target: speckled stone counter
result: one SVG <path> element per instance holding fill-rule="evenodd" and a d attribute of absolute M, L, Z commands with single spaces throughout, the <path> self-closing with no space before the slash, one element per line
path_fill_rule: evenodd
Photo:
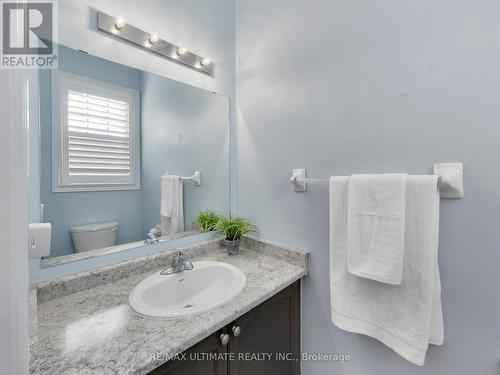
<path fill-rule="evenodd" d="M 229 303 L 207 313 L 173 320 L 154 320 L 141 317 L 130 310 L 127 304 L 128 294 L 136 284 L 149 275 L 168 265 L 172 255 L 171 251 L 50 281 L 37 284 L 30 292 L 30 343 L 31 347 L 30 372 L 34 374 L 80 375 L 91 374 L 145 374 L 163 363 L 158 360 L 152 360 L 152 353 L 164 353 L 163 358 L 183 351 L 228 324 L 308 273 L 308 254 L 275 244 L 254 239 L 246 239 L 238 256 L 228 256 L 219 241 L 213 240 L 187 248 L 192 260 L 213 260 L 225 262 L 237 266 L 246 274 L 247 282 L 243 292 Z"/>

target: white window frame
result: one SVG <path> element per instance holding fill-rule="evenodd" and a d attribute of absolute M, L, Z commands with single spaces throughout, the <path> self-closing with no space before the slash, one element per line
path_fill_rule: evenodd
<path fill-rule="evenodd" d="M 140 169 L 140 92 L 135 90 L 91 79 L 62 71 L 52 71 L 52 78 L 52 192 L 59 192 L 97 191 L 120 190 L 137 190 L 141 189 Z M 69 176 L 67 109 L 67 96 L 68 90 L 73 90 L 122 101 L 130 102 L 129 114 L 130 156 L 130 176 Z"/>

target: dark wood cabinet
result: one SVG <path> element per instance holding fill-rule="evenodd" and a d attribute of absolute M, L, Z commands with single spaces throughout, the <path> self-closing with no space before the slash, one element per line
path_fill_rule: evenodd
<path fill-rule="evenodd" d="M 219 335 L 213 334 L 187 350 L 183 359 L 169 361 L 163 365 L 149 373 L 155 375 L 195 375 L 199 374 L 214 375 L 228 375 L 228 362 L 223 360 L 217 360 L 219 354 L 227 352 L 227 346 L 221 345 Z M 211 354 L 210 358 L 204 359 L 203 356 L 199 356 L 200 352 L 202 355 L 207 354 Z M 201 359 L 196 357 L 202 357 Z"/>
<path fill-rule="evenodd" d="M 231 337 L 230 350 L 236 354 L 236 359 L 229 362 L 230 375 L 298 375 L 300 371 L 300 284 L 297 282 L 250 311 L 228 327 L 229 332 L 235 327 L 240 327 L 241 333 L 236 337 Z M 261 358 L 254 358 L 261 353 Z M 252 361 L 251 354 L 255 354 Z M 244 358 L 245 354 L 250 358 Z"/>
<path fill-rule="evenodd" d="M 189 349 L 185 353 L 185 359 L 168 362 L 150 373 L 156 375 L 256 375 L 300 375 L 300 280 L 290 286 L 264 302 L 219 331 Z M 223 334 L 229 335 L 229 341 L 225 346 L 220 342 Z"/>

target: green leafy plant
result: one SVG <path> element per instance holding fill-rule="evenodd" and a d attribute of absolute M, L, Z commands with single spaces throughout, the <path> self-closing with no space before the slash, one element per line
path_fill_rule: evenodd
<path fill-rule="evenodd" d="M 250 232 L 255 231 L 256 227 L 247 219 L 239 217 L 233 217 L 235 218 L 227 217 L 221 217 L 216 227 L 217 232 L 225 237 L 226 240 L 231 241 L 238 240 L 244 235 Z"/>
<path fill-rule="evenodd" d="M 199 214 L 195 220 L 196 223 L 201 226 L 201 227 L 204 232 L 208 232 L 216 230 L 217 223 L 218 223 L 221 217 L 213 210 L 206 210 L 208 211 L 203 211 L 199 213 Z"/>

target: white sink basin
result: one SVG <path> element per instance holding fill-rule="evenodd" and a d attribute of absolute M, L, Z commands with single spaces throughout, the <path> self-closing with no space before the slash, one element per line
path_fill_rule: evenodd
<path fill-rule="evenodd" d="M 246 275 L 236 267 L 226 263 L 210 261 L 193 262 L 194 270 L 168 275 L 162 275 L 158 272 L 141 281 L 131 292 L 129 296 L 129 304 L 132 309 L 139 314 L 147 317 L 168 319 L 184 317 L 209 311 L 228 302 L 238 295 L 244 287 L 246 282 Z"/>

